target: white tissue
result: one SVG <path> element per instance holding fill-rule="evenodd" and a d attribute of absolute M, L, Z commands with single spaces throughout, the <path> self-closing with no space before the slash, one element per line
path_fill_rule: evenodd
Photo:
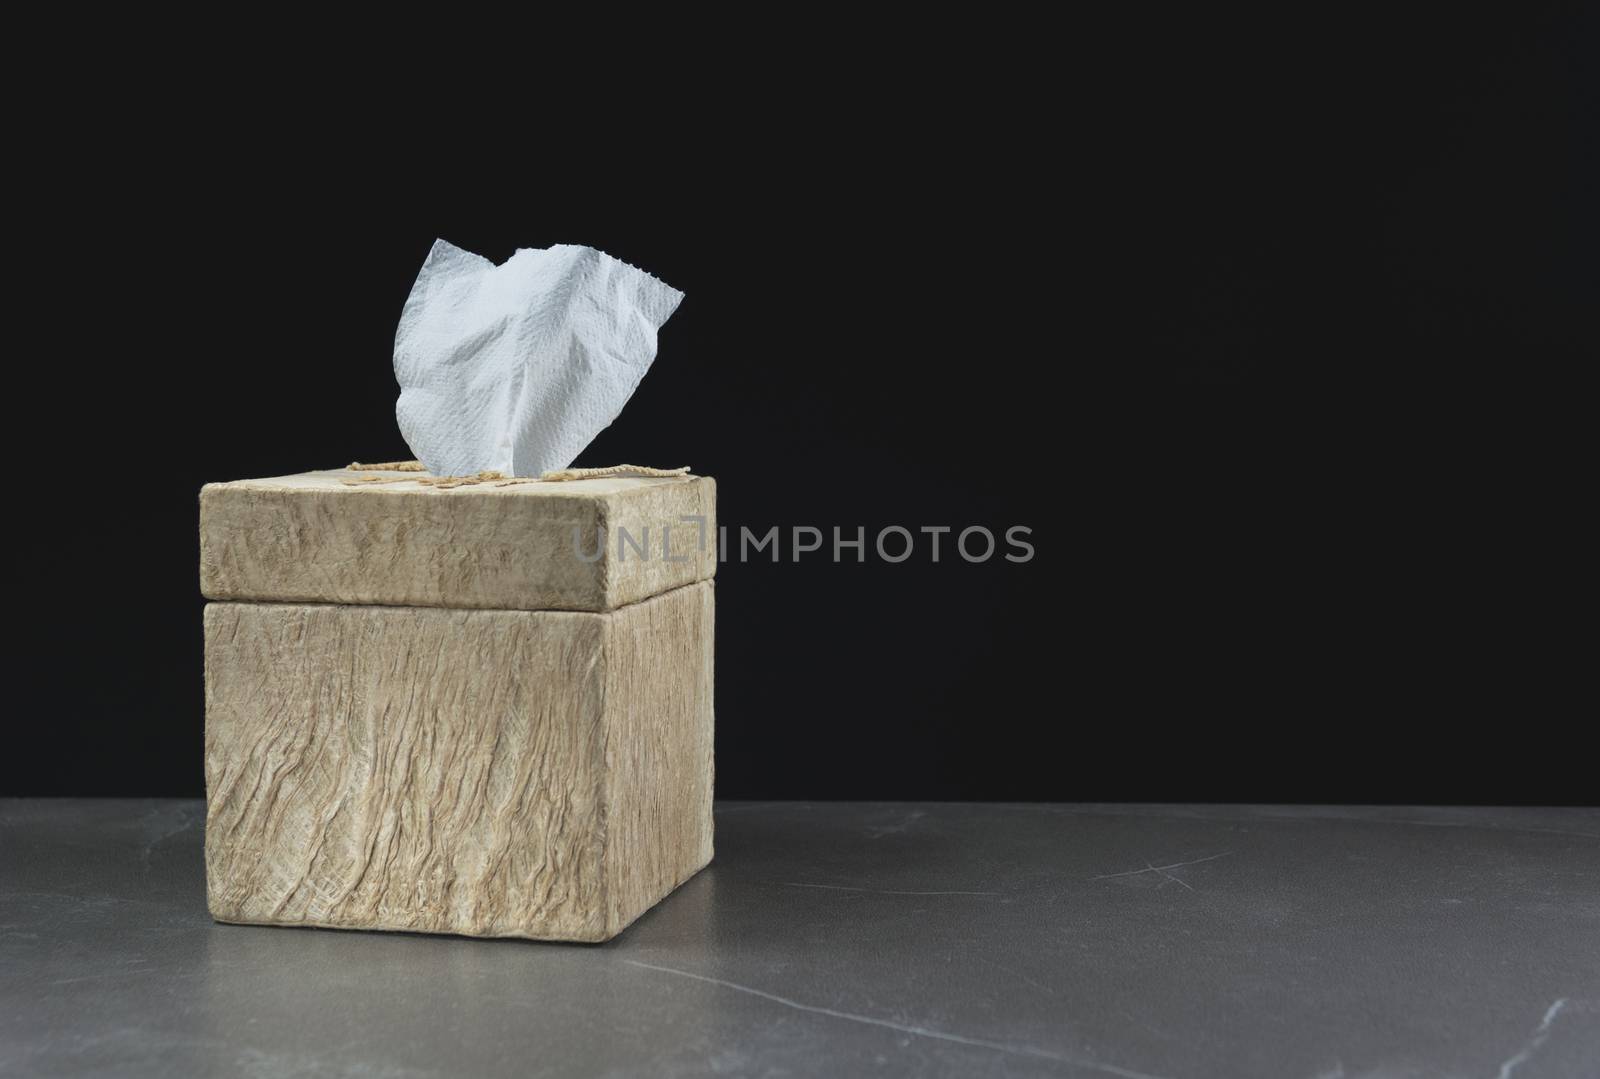
<path fill-rule="evenodd" d="M 394 368 L 401 390 L 395 409 L 401 433 L 416 456 L 434 475 L 457 476 L 492 470 L 520 477 L 566 468 L 600 431 L 616 418 L 655 358 L 658 332 L 684 295 L 636 268 L 590 247 L 567 245 L 520 250 L 500 266 L 439 239 L 425 261 L 402 312 L 395 339 Z"/>

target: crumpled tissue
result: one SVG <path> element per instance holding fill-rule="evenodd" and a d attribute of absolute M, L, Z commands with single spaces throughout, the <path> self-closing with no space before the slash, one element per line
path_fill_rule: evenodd
<path fill-rule="evenodd" d="M 520 250 L 500 265 L 438 239 L 426 259 L 404 307 L 396 334 L 393 361 L 400 392 L 395 410 L 402 435 L 419 460 L 436 476 L 461 476 L 496 470 L 508 476 L 535 476 L 565 468 L 618 415 L 655 359 L 658 333 L 684 295 L 641 270 L 590 247 L 570 245 Z"/>

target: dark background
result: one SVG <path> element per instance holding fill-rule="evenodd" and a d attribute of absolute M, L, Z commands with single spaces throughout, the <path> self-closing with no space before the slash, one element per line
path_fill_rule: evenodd
<path fill-rule="evenodd" d="M 13 326 L 30 341 L 11 361 L 40 368 L 17 393 L 10 518 L 21 536 L 9 751 L 0 756 L 0 794 L 200 795 L 203 710 L 195 500 L 201 483 L 410 456 L 394 425 L 390 349 L 399 308 L 435 236 L 501 261 L 519 247 L 584 242 L 646 268 L 686 293 L 639 393 L 578 463 L 689 464 L 719 480 L 721 522 L 731 527 L 1029 526 L 1033 562 L 911 561 L 726 563 L 718 573 L 718 796 L 730 798 L 1329 801 L 1590 803 L 1600 796 L 1580 747 L 1594 726 L 1588 527 L 1593 396 L 1578 388 L 1596 360 L 1594 110 L 1580 66 L 1593 23 L 1561 8 L 1520 17 L 1285 23 L 1205 18 L 1049 33 L 1024 27 L 822 45 L 791 60 L 764 53 L 644 72 L 608 107 L 582 111 L 557 78 L 496 78 L 443 99 L 450 80 L 431 67 L 329 93 L 300 67 L 138 67 L 61 123 L 39 120 L 16 220 L 28 283 Z M 528 108 L 490 109 L 515 88 Z"/>

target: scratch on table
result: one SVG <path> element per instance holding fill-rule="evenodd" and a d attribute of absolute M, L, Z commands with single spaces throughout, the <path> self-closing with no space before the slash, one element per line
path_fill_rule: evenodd
<path fill-rule="evenodd" d="M 1098 1071 L 1125 1079 L 1164 1079 L 1147 1073 L 1023 1044 L 1000 1042 L 960 1035 L 934 1029 L 805 1003 L 741 984 L 684 970 L 632 960 L 624 960 L 628 965 L 682 977 L 732 990 L 763 999 L 800 1011 L 883 1028 L 907 1034 L 960 1044 L 990 1049 L 1001 1052 L 1050 1060 Z"/>
<path fill-rule="evenodd" d="M 904 833 L 914 824 L 928 815 L 923 810 L 912 810 L 897 822 L 885 825 L 868 825 L 865 830 L 868 838 L 879 839 L 889 835 Z"/>
<path fill-rule="evenodd" d="M 1057 995 L 1054 989 L 1019 971 L 980 956 L 979 960 L 983 963 L 1014 977 L 1032 986 L 1053 997 Z"/>
<path fill-rule="evenodd" d="M 185 805 L 179 808 L 179 820 L 177 824 L 169 828 L 152 840 L 144 845 L 141 854 L 141 864 L 147 871 L 150 867 L 152 858 L 156 848 L 163 843 L 190 830 L 200 817 Z"/>
<path fill-rule="evenodd" d="M 1100 880 L 1139 875 L 1146 873 L 1153 873 L 1180 884 L 1192 891 L 1193 889 L 1187 883 L 1176 877 L 1171 876 L 1167 871 L 1182 867 L 1204 863 L 1231 855 L 1233 851 L 1226 851 L 1210 856 L 1158 866 L 1146 862 L 1144 868 L 1133 870 L 1097 875 L 1089 879 Z"/>
<path fill-rule="evenodd" d="M 1568 1003 L 1567 998 L 1561 998 L 1554 1001 L 1548 1008 L 1529 1041 L 1503 1063 L 1497 1075 L 1497 1079 L 1509 1079 L 1518 1068 L 1532 1057 L 1548 1038 L 1552 1024 Z"/>
<path fill-rule="evenodd" d="M 1158 885 L 1158 889 L 1165 886 L 1168 883 L 1177 883 L 1187 890 L 1194 891 L 1194 889 L 1185 881 L 1173 875 L 1166 871 L 1166 867 L 1159 868 L 1154 866 L 1147 862 L 1146 865 L 1149 870 L 1154 872 L 1163 878 L 1162 884 Z"/>
<path fill-rule="evenodd" d="M 919 896 L 961 895 L 970 896 L 996 896 L 1003 893 L 991 891 L 938 890 L 896 890 L 797 882 L 783 882 L 783 886 L 790 887 L 859 892 L 888 895 Z"/>
<path fill-rule="evenodd" d="M 153 966 L 138 966 L 119 971 L 103 971 L 88 975 L 53 980 L 46 984 L 57 986 L 89 982 L 97 982 L 119 977 L 134 976 L 140 976 L 145 974 L 158 973 L 160 968 Z"/>

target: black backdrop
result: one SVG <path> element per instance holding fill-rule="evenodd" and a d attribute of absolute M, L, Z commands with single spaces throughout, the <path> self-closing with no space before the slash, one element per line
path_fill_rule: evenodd
<path fill-rule="evenodd" d="M 718 795 L 733 798 L 1593 802 L 1592 763 L 1558 746 L 1593 715 L 1582 689 L 1575 532 L 1586 490 L 1571 473 L 1588 419 L 1567 380 L 1594 360 L 1592 122 L 1579 84 L 1580 21 L 1559 14 L 1512 27 L 1488 22 L 1344 28 L 1176 27 L 1108 56 L 1083 41 L 1054 61 L 982 47 L 994 68 L 852 57 L 766 71 L 754 60 L 704 91 L 648 87 L 613 113 L 559 120 L 478 115 L 465 103 L 422 113 L 398 91 L 292 103 L 282 87 L 225 88 L 225 121 L 190 116 L 194 82 L 131 83 L 71 130 L 45 130 L 25 224 L 48 234 L 32 251 L 41 380 L 22 395 L 10 500 L 22 595 L 3 793 L 199 795 L 202 705 L 195 495 L 202 482 L 409 456 L 393 421 L 392 333 L 409 284 L 435 236 L 501 261 L 519 247 L 586 242 L 650 270 L 687 294 L 636 397 L 578 463 L 688 463 L 720 480 L 720 519 L 733 528 L 1030 527 L 1030 563 L 931 561 L 925 541 L 907 563 L 787 561 L 724 564 L 718 575 Z"/>

